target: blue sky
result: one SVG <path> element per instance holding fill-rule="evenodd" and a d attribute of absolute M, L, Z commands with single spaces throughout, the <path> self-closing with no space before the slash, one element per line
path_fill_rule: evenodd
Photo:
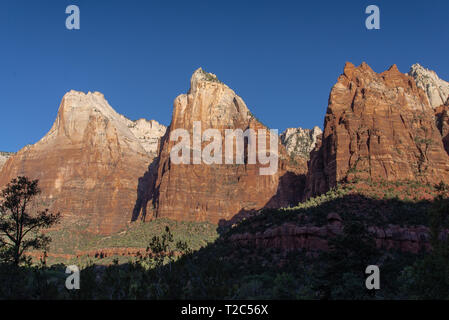
<path fill-rule="evenodd" d="M 288 127 L 305 127 L 322 126 L 330 89 L 342 72 L 345 62 L 350 61 L 358 65 L 364 60 L 378 73 L 396 63 L 402 72 L 407 72 L 413 63 L 418 62 L 436 71 L 444 79 L 449 79 L 449 1 L 356 0 L 334 1 L 192 0 L 188 1 L 100 0 L 48 0 L 44 1 L 0 0 L 0 151 L 17 151 L 27 144 L 35 143 L 49 130 L 55 118 L 62 96 L 71 89 L 83 91 L 101 91 L 117 111 L 132 119 L 144 118 L 155 119 L 167 126 L 170 122 L 174 97 L 188 90 L 190 76 L 199 66 L 215 74 L 241 96 L 255 115 L 265 124 L 281 131 Z M 379 5 L 381 13 L 381 29 L 368 31 L 365 27 L 365 8 L 371 4 Z M 65 8 L 71 4 L 79 5 L 81 13 L 81 30 L 67 30 Z"/>

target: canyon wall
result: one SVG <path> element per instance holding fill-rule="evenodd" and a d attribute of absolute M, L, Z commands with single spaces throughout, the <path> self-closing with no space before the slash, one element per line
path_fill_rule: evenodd
<path fill-rule="evenodd" d="M 448 157 L 443 145 L 441 134 L 436 126 L 434 112 L 424 91 L 417 86 L 413 78 L 400 72 L 395 65 L 388 70 L 379 74 L 375 72 L 365 63 L 356 68 L 352 63 L 347 63 L 342 74 L 331 90 L 322 139 L 311 155 L 307 179 L 305 197 L 316 195 L 327 191 L 341 181 L 363 178 L 382 179 L 389 181 L 406 180 L 417 180 L 430 183 L 449 182 L 449 166 Z"/>
<path fill-rule="evenodd" d="M 449 98 L 449 83 L 439 78 L 435 71 L 425 68 L 418 63 L 413 65 L 412 65 L 408 74 L 413 77 L 418 87 L 424 90 L 429 100 L 429 102 L 432 108 L 438 107 L 444 104 Z"/>
<path fill-rule="evenodd" d="M 1 170 L 3 166 L 6 162 L 13 154 L 14 153 L 6 152 L 0 152 L 0 170 Z"/>
<path fill-rule="evenodd" d="M 42 192 L 38 200 L 39 205 L 46 207 L 55 212 L 62 212 L 62 225 L 69 225 L 83 231 L 107 234 L 121 229 L 131 220 L 131 216 L 137 197 L 138 180 L 145 172 L 157 152 L 157 141 L 165 132 L 165 128 L 156 122 L 141 120 L 134 122 L 115 112 L 101 93 L 85 93 L 71 91 L 63 97 L 56 120 L 48 133 L 36 144 L 27 146 L 11 157 L 0 172 L 0 187 L 5 186 L 11 179 L 21 175 L 27 176 L 31 179 L 38 179 Z"/>
<path fill-rule="evenodd" d="M 259 163 L 251 164 L 248 160 L 248 140 L 244 142 L 245 160 L 241 165 L 236 162 L 236 149 L 232 146 L 231 157 L 226 156 L 226 130 L 251 129 L 258 133 L 260 129 L 267 133 L 266 145 L 268 150 L 270 145 L 268 128 L 257 120 L 240 97 L 214 75 L 199 69 L 192 75 L 189 93 L 178 96 L 175 100 L 172 118 L 167 134 L 162 141 L 160 153 L 154 168 L 147 173 L 146 178 L 140 183 L 147 188 L 140 207 L 134 215 L 134 219 L 142 218 L 165 217 L 178 220 L 205 221 L 216 223 L 231 219 L 235 216 L 266 207 L 280 207 L 297 204 L 301 197 L 307 168 L 306 159 L 299 157 L 292 159 L 278 140 L 278 148 L 277 171 L 271 175 L 262 175 L 260 169 L 268 166 Z M 200 124 L 203 132 L 210 128 L 219 130 L 222 141 L 218 143 L 221 148 L 220 163 L 207 164 L 201 160 L 195 164 L 193 160 L 193 154 L 204 151 L 210 142 L 204 142 L 194 147 L 193 139 L 195 122 Z M 188 152 L 192 164 L 174 164 L 170 157 L 171 151 L 178 142 L 170 140 L 170 135 L 178 129 L 186 129 L 191 140 Z M 231 159 L 231 164 L 226 164 L 226 158 Z"/>

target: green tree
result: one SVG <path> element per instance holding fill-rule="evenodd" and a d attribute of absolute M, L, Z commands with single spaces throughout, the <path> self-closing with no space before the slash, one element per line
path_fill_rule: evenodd
<path fill-rule="evenodd" d="M 0 195 L 0 237 L 1 255 L 4 261 L 17 266 L 21 263 L 28 260 L 23 256 L 27 250 L 34 249 L 47 249 L 51 239 L 39 231 L 46 229 L 59 222 L 60 218 L 60 214 L 49 213 L 48 209 L 34 213 L 30 213 L 30 208 L 33 201 L 40 192 L 38 185 L 38 180 L 30 180 L 26 177 L 21 176 L 12 180 L 4 189 Z"/>

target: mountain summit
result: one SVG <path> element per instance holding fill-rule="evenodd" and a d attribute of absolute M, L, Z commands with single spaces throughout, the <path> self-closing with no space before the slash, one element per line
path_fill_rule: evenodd
<path fill-rule="evenodd" d="M 50 131 L 38 142 L 21 150 L 8 161 L 0 172 L 0 186 L 4 186 L 14 177 L 24 175 L 34 179 L 39 179 L 44 205 L 54 211 L 60 211 L 63 217 L 62 225 L 77 224 L 84 230 L 99 233 L 110 233 L 123 228 L 131 219 L 132 209 L 136 202 L 138 178 L 144 173 L 156 154 L 158 141 L 165 132 L 165 127 L 154 121 L 139 120 L 134 122 L 119 114 L 112 108 L 101 93 L 81 93 L 73 90 L 65 94 L 60 105 L 57 117 Z"/>
<path fill-rule="evenodd" d="M 423 89 L 426 93 L 428 97 L 430 104 L 433 108 L 437 108 L 447 102 L 449 98 L 449 83 L 439 78 L 437 74 L 433 71 L 423 67 L 417 63 L 412 65 L 408 74 L 414 78 L 418 87 Z"/>
<path fill-rule="evenodd" d="M 200 124 L 203 133 L 208 129 L 217 129 L 222 136 L 221 149 L 225 153 L 225 138 L 227 130 L 240 129 L 244 131 L 250 128 L 256 132 L 260 129 L 269 132 L 267 128 L 257 120 L 240 97 L 214 75 L 199 68 L 191 76 L 191 87 L 187 94 L 181 94 L 175 99 L 169 131 L 162 141 L 159 157 L 152 171 L 148 173 L 146 182 L 142 181 L 142 185 L 147 189 L 145 199 L 135 213 L 134 219 L 141 218 L 164 217 L 179 220 L 207 221 L 215 223 L 232 219 L 235 215 L 265 207 L 280 207 L 298 203 L 301 196 L 307 169 L 306 159 L 298 158 L 296 163 L 290 167 L 291 159 L 279 141 L 279 155 L 277 160 L 278 170 L 275 175 L 260 175 L 260 167 L 267 167 L 259 163 L 225 164 L 225 159 L 221 156 L 221 164 L 192 163 L 188 164 L 174 164 L 169 156 L 177 141 L 171 141 L 170 136 L 177 129 L 186 130 L 190 136 L 194 136 L 194 126 Z M 189 147 L 189 155 L 196 154 L 198 148 L 204 149 L 210 142 L 204 142 L 198 146 Z M 233 147 L 231 156 L 235 159 L 236 153 Z M 247 152 L 248 145 L 246 140 L 244 148 Z"/>
<path fill-rule="evenodd" d="M 383 179 L 388 181 L 415 180 L 431 183 L 449 182 L 449 167 L 448 156 L 443 146 L 441 134 L 436 126 L 434 112 L 426 95 L 410 76 L 401 73 L 395 66 L 380 74 L 376 73 L 365 63 L 358 67 L 348 63 L 330 93 L 328 109 L 325 118 L 325 126 L 321 145 L 312 152 L 307 179 L 307 196 L 320 194 L 335 186 L 338 182 L 351 180 L 356 178 L 375 179 Z"/>

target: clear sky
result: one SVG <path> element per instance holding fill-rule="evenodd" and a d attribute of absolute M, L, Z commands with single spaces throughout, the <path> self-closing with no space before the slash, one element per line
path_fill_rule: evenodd
<path fill-rule="evenodd" d="M 358 65 L 365 60 L 376 72 L 382 72 L 395 62 L 402 72 L 407 72 L 412 64 L 417 62 L 436 71 L 441 78 L 449 80 L 449 1 L 355 0 L 336 1 L 228 0 L 151 1 L 137 0 L 48 0 L 44 1 L 0 0 L 0 151 L 17 151 L 26 145 L 37 142 L 50 128 L 56 116 L 62 96 L 71 89 L 83 91 L 101 91 L 116 111 L 132 119 L 144 118 L 157 120 L 167 126 L 170 122 L 174 97 L 188 90 L 190 75 L 200 66 L 216 75 L 243 98 L 252 112 L 266 125 L 281 131 L 288 127 L 322 127 L 330 89 L 342 71 L 346 60 Z M 367 30 L 365 26 L 365 8 L 372 3 L 378 5 L 381 12 L 381 30 Z M 71 4 L 79 5 L 81 13 L 81 30 L 67 30 L 65 8 Z"/>

